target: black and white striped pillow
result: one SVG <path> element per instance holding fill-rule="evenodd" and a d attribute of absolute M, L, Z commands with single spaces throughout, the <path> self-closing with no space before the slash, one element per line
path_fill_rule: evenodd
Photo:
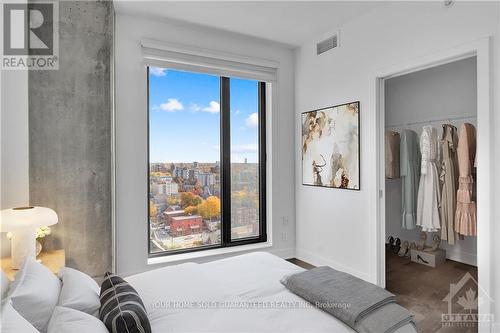
<path fill-rule="evenodd" d="M 124 280 L 118 276 L 108 272 L 104 277 L 105 278 L 101 286 L 100 299 L 101 306 L 99 313 L 100 319 L 111 333 L 151 333 L 151 327 L 147 315 L 145 307 L 137 291 Z"/>

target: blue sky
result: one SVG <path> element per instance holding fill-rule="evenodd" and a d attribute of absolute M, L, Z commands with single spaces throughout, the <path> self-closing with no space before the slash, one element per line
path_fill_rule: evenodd
<path fill-rule="evenodd" d="M 150 154 L 150 162 L 214 162 L 220 160 L 219 142 L 220 136 L 219 77 L 210 75 L 163 69 L 150 67 L 149 90 Z M 249 162 L 257 162 L 258 136 L 258 106 L 257 81 L 231 78 L 231 162 L 243 162 L 246 157 Z"/>

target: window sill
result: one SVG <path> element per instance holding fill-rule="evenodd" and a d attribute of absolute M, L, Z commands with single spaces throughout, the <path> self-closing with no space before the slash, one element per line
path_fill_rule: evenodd
<path fill-rule="evenodd" d="M 167 255 L 161 257 L 147 258 L 147 264 L 150 265 L 165 263 L 170 263 L 188 260 L 193 259 L 210 257 L 219 255 L 235 253 L 254 250 L 268 248 L 272 246 L 272 243 L 268 241 L 268 242 L 252 244 L 229 247 L 219 248 L 201 251 L 197 251 L 193 252 L 177 254 Z"/>

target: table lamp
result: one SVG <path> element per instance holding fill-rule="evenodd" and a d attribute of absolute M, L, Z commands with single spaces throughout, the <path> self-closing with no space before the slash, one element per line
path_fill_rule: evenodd
<path fill-rule="evenodd" d="M 51 208 L 28 206 L 26 207 L 19 207 L 1 210 L 0 227 L 0 232 L 11 232 L 12 236 L 11 241 L 11 256 L 12 268 L 16 269 L 20 268 L 25 258 L 29 256 L 36 259 L 36 246 L 35 237 L 36 229 L 41 226 L 49 226 L 58 223 L 58 216 Z"/>

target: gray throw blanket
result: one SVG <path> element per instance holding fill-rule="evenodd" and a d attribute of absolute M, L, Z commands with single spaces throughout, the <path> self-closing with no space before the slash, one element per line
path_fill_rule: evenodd
<path fill-rule="evenodd" d="M 329 267 L 318 267 L 310 270 L 283 277 L 280 282 L 291 291 L 321 309 L 329 313 L 359 332 L 365 333 L 376 332 L 392 332 L 407 323 L 412 322 L 412 315 L 405 309 L 395 304 L 395 296 L 384 289 L 346 273 L 335 270 Z M 391 306 L 385 309 L 387 305 Z"/>
<path fill-rule="evenodd" d="M 377 333 L 381 332 L 388 333 L 393 333 L 398 329 L 408 324 L 412 324 L 415 328 L 413 317 L 409 311 L 395 303 L 390 303 L 380 308 L 365 316 L 354 328 L 358 333 Z"/>

